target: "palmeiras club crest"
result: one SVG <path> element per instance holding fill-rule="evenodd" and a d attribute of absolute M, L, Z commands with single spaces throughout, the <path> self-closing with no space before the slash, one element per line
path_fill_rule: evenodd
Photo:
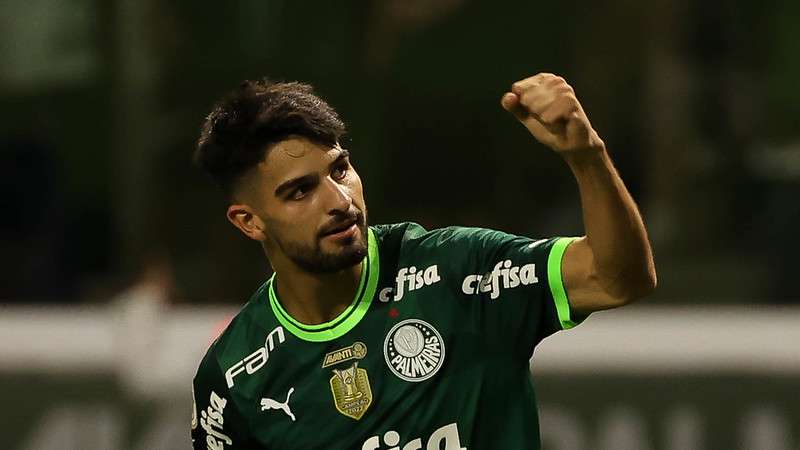
<path fill-rule="evenodd" d="M 420 319 L 407 319 L 397 324 L 389 331 L 384 342 L 384 354 L 387 365 L 394 374 L 405 381 L 418 382 L 426 380 L 436 374 L 442 366 L 445 358 L 445 348 L 443 339 L 437 330 L 430 324 Z"/>

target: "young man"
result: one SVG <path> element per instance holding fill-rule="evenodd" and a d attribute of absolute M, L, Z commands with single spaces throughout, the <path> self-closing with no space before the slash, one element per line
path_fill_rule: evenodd
<path fill-rule="evenodd" d="M 228 220 L 248 237 L 260 243 L 275 273 L 254 295 L 208 351 L 194 379 L 195 406 L 191 433 L 195 449 L 394 449 L 539 449 L 538 420 L 528 361 L 536 344 L 558 330 L 570 328 L 594 311 L 621 306 L 650 293 L 656 286 L 655 268 L 644 225 L 598 134 L 593 130 L 572 89 L 560 76 L 540 74 L 515 83 L 500 102 L 540 141 L 562 155 L 578 181 L 587 236 L 535 240 L 484 229 L 455 227 L 428 231 L 413 223 L 369 226 L 361 181 L 339 141 L 346 129 L 334 110 L 302 83 L 246 82 L 217 105 L 204 123 L 195 158 L 229 194 Z"/>

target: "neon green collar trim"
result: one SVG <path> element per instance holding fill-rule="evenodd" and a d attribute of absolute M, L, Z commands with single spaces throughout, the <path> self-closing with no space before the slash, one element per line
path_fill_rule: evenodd
<path fill-rule="evenodd" d="M 338 316 L 329 322 L 313 325 L 304 324 L 291 317 L 285 310 L 278 299 L 277 294 L 274 288 L 275 282 L 275 274 L 270 278 L 268 290 L 269 302 L 275 316 L 286 329 L 300 339 L 313 342 L 323 342 L 332 340 L 345 334 L 357 325 L 369 309 L 376 291 L 380 270 L 379 254 L 377 240 L 372 230 L 368 230 L 368 254 L 363 260 L 359 284 L 353 302 Z"/>

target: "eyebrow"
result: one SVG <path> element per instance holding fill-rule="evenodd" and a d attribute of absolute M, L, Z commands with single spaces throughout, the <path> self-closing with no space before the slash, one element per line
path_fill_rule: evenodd
<path fill-rule="evenodd" d="M 315 182 L 318 178 L 317 174 L 307 174 L 294 178 L 282 183 L 275 189 L 274 194 L 279 197 L 288 191 L 303 184 Z M 330 167 L 349 157 L 350 153 L 348 150 L 341 149 L 335 159 L 328 165 Z"/>

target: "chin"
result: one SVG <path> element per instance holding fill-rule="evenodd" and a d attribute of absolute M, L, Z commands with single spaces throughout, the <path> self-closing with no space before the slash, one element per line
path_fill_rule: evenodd
<path fill-rule="evenodd" d="M 368 247 L 364 241 L 352 239 L 351 242 L 342 244 L 343 248 L 338 252 L 342 260 L 354 261 L 351 265 L 357 264 L 367 256 L 368 251 Z"/>
<path fill-rule="evenodd" d="M 337 252 L 339 254 L 334 258 L 341 261 L 341 267 L 344 268 L 351 267 L 361 262 L 368 254 L 368 247 L 364 239 L 353 239 Z"/>

